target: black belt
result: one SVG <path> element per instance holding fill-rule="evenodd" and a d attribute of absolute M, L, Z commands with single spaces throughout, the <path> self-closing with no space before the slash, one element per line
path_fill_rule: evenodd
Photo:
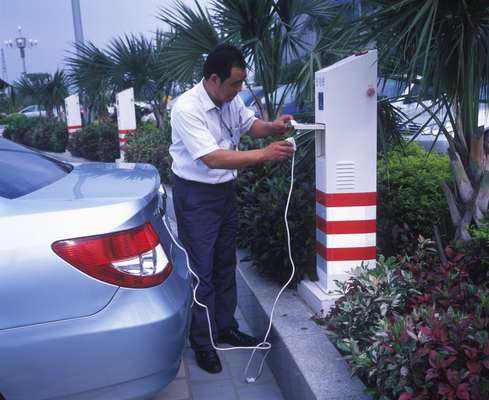
<path fill-rule="evenodd" d="M 198 187 L 199 186 L 209 188 L 220 188 L 224 189 L 227 188 L 231 188 L 235 186 L 235 179 L 232 179 L 228 181 L 219 183 L 207 183 L 189 180 L 182 178 L 177 175 L 172 171 L 171 176 L 172 181 L 174 182 L 178 182 Z"/>

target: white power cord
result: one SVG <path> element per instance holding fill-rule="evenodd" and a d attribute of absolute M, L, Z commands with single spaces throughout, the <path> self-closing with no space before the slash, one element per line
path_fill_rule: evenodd
<path fill-rule="evenodd" d="M 264 363 L 272 347 L 271 343 L 267 341 L 269 335 L 271 331 L 274 311 L 277 303 L 281 295 L 292 280 L 295 273 L 295 265 L 292 258 L 291 249 L 291 241 L 289 228 L 287 218 L 294 181 L 294 167 L 296 144 L 294 139 L 291 137 L 286 139 L 293 145 L 294 151 L 291 162 L 291 181 L 285 211 L 284 218 L 286 229 L 289 258 L 292 266 L 292 271 L 288 280 L 279 292 L 273 304 L 270 315 L 268 328 L 264 337 L 263 341 L 256 346 L 241 346 L 222 348 L 216 346 L 213 339 L 211 322 L 208 307 L 204 304 L 198 301 L 196 294 L 197 289 L 200 283 L 198 275 L 192 270 L 187 252 L 183 246 L 177 241 L 173 234 L 172 230 L 167 223 L 167 213 L 165 213 L 164 224 L 172 239 L 176 246 L 184 252 L 186 257 L 187 268 L 197 281 L 193 288 L 193 299 L 196 304 L 205 309 L 206 313 L 209 331 L 209 337 L 213 348 L 217 351 L 226 351 L 244 349 L 252 349 L 253 351 L 244 371 L 245 379 L 247 383 L 254 383 L 260 376 L 262 372 Z M 250 365 L 255 354 L 256 350 L 267 350 L 262 360 L 256 376 L 252 377 L 247 376 Z"/>

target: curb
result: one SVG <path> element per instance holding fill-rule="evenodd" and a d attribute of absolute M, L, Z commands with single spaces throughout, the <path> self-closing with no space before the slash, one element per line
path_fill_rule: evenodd
<path fill-rule="evenodd" d="M 326 335 L 326 329 L 316 324 L 311 318 L 313 314 L 306 304 L 299 298 L 295 290 L 287 289 L 282 295 L 275 310 L 272 330 L 269 339 L 273 347 L 267 358 L 267 362 L 276 379 L 286 400 L 371 400 L 370 396 L 364 394 L 365 387 L 358 377 L 350 375 L 352 371 Z M 242 260 L 247 256 L 247 252 L 239 250 L 237 255 L 238 259 L 237 279 L 239 306 L 254 335 L 261 339 L 265 335 L 273 302 L 280 289 L 278 284 L 260 277 L 251 263 Z M 256 360 L 253 365 L 258 365 Z"/>

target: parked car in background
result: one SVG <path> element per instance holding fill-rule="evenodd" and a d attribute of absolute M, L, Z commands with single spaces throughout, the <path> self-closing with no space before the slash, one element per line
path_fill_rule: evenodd
<path fill-rule="evenodd" d="M 160 190 L 159 174 L 154 167 L 144 164 L 64 163 L 0 137 L 0 340 L 0 399 L 139 399 L 152 397 L 174 378 L 178 370 L 187 336 L 191 298 L 191 282 L 184 256 L 173 243 L 162 219 L 165 212 L 165 199 Z"/>
<path fill-rule="evenodd" d="M 239 93 L 240 96 L 246 106 L 249 107 L 255 102 L 255 95 L 256 97 L 257 98 L 261 98 L 263 94 L 263 90 L 262 86 L 254 86 L 250 87 L 244 86 L 244 87 Z"/>
<path fill-rule="evenodd" d="M 41 106 L 37 105 L 30 105 L 20 110 L 19 113 L 23 114 L 27 117 L 44 117 L 46 116 L 46 112 Z"/>
<path fill-rule="evenodd" d="M 445 136 L 440 134 L 440 129 L 436 120 L 432 118 L 430 112 L 425 111 L 425 108 L 431 110 L 444 125 L 444 127 L 449 134 L 453 134 L 453 127 L 447 114 L 446 110 L 442 108 L 438 110 L 428 96 L 420 99 L 423 94 L 421 84 L 417 83 L 408 85 L 406 83 L 391 79 L 380 79 L 378 85 L 378 95 L 390 98 L 393 106 L 405 115 L 406 121 L 401 125 L 401 129 L 404 133 L 406 139 L 411 139 L 423 146 L 426 150 L 430 150 L 432 147 L 437 151 L 446 152 L 448 148 L 448 142 Z M 484 126 L 486 131 L 489 130 L 489 109 L 485 93 L 481 91 L 481 100 L 479 104 L 478 126 Z M 436 138 L 436 142 L 433 147 L 433 143 Z"/>
<path fill-rule="evenodd" d="M 304 112 L 304 105 L 297 102 L 297 95 L 291 85 L 280 85 L 275 91 L 271 93 L 269 97 L 273 103 L 273 107 L 281 114 L 287 114 L 296 115 Z M 260 85 L 252 88 L 255 95 L 254 97 L 248 88 L 244 89 L 239 93 L 245 105 L 254 110 L 258 117 L 261 113 L 261 109 L 266 112 L 266 103 L 263 89 Z M 256 98 L 258 98 L 261 104 L 261 107 L 257 105 Z"/>

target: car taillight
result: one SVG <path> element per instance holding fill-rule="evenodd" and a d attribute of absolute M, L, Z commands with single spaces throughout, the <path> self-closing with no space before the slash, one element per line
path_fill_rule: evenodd
<path fill-rule="evenodd" d="M 150 223 L 133 229 L 102 235 L 64 240 L 53 243 L 52 248 L 56 254 L 69 263 L 85 273 L 97 279 L 120 286 L 134 288 L 144 288 L 158 285 L 164 281 L 172 271 L 172 265 L 163 248 L 156 233 Z"/>

